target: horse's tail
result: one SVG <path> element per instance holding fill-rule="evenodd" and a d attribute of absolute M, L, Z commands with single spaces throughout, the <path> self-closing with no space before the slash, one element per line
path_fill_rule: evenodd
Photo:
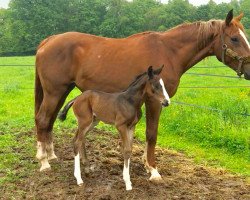
<path fill-rule="evenodd" d="M 35 117 L 38 112 L 42 103 L 43 99 L 43 89 L 41 84 L 40 77 L 39 77 L 37 69 L 38 65 L 38 54 L 37 54 L 36 58 L 36 62 L 35 66 L 36 64 L 35 75 Z M 53 35 L 45 39 L 41 42 L 37 48 L 37 51 L 43 46 L 52 38 L 55 36 Z"/>
<path fill-rule="evenodd" d="M 60 121 L 64 121 L 66 118 L 68 111 L 74 103 L 76 98 L 74 98 L 74 99 L 70 101 L 64 106 L 63 110 L 61 110 L 58 114 L 58 118 Z"/>
<path fill-rule="evenodd" d="M 37 71 L 37 67 L 35 73 L 35 117 L 38 112 L 40 108 L 41 104 L 43 100 L 43 89 L 41 83 L 40 78 Z"/>

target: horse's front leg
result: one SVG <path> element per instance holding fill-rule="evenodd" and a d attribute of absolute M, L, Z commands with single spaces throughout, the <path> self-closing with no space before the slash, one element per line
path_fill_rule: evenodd
<path fill-rule="evenodd" d="M 132 184 L 130 178 L 130 159 L 132 151 L 132 147 L 133 135 L 134 128 L 130 129 L 127 126 L 123 125 L 121 126 L 117 126 L 117 128 L 120 134 L 122 141 L 123 152 L 124 158 L 123 176 L 123 179 L 125 183 L 126 189 L 127 190 L 132 190 Z"/>
<path fill-rule="evenodd" d="M 161 111 L 161 106 L 160 102 L 147 98 L 145 102 L 146 108 L 146 146 L 144 156 L 145 165 L 146 169 L 151 173 L 150 181 L 158 181 L 162 180 L 161 176 L 158 171 L 156 167 L 155 158 L 155 144 L 156 146 L 158 127 L 159 119 Z"/>

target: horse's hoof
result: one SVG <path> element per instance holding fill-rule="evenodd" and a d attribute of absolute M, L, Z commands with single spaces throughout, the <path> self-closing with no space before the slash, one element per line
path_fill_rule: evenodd
<path fill-rule="evenodd" d="M 49 161 L 54 160 L 58 160 L 58 158 L 55 154 L 53 154 L 49 156 L 48 155 L 48 159 Z"/>
<path fill-rule="evenodd" d="M 45 165 L 47 166 L 43 166 L 40 168 L 40 172 L 44 172 L 52 170 L 51 169 L 50 165 Z"/>
<path fill-rule="evenodd" d="M 157 183 L 162 183 L 163 181 L 162 177 L 160 175 L 158 176 L 153 176 L 153 175 L 148 179 L 152 182 Z"/>

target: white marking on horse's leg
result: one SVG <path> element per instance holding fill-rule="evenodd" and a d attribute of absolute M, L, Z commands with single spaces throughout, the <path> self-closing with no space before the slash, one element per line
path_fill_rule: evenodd
<path fill-rule="evenodd" d="M 79 153 L 75 156 L 74 161 L 74 175 L 77 181 L 77 183 L 80 187 L 83 183 L 83 181 L 81 177 L 80 162 L 80 157 Z"/>
<path fill-rule="evenodd" d="M 37 151 L 36 158 L 40 161 L 41 165 L 40 171 L 49 170 L 50 168 L 50 167 L 47 156 L 46 148 L 46 144 L 43 142 L 39 142 L 38 140 L 37 145 Z"/>
<path fill-rule="evenodd" d="M 160 79 L 160 83 L 162 87 L 164 96 L 165 96 L 165 98 L 168 102 L 169 105 L 170 103 L 170 98 L 165 88 L 165 87 L 164 83 L 162 79 Z"/>
<path fill-rule="evenodd" d="M 162 178 L 157 169 L 156 168 L 152 168 L 152 166 L 150 170 L 151 176 L 149 180 L 152 181 L 158 181 L 162 180 Z"/>
<path fill-rule="evenodd" d="M 36 158 L 39 160 L 43 160 L 41 159 L 47 158 L 46 147 L 46 146 L 45 142 L 39 142 L 38 140 L 37 145 L 37 151 Z"/>
<path fill-rule="evenodd" d="M 48 143 L 46 147 L 48 156 L 48 160 L 52 160 L 57 159 L 57 157 L 54 152 L 54 147 L 53 142 L 49 143 Z"/>
<path fill-rule="evenodd" d="M 51 168 L 47 158 L 45 158 L 41 160 L 41 165 L 42 165 L 40 169 L 40 172 L 43 171 L 52 169 Z"/>
<path fill-rule="evenodd" d="M 123 175 L 123 179 L 125 183 L 126 187 L 126 190 L 132 190 L 132 184 L 130 180 L 129 167 L 130 163 L 130 159 L 128 159 L 128 164 L 126 168 L 125 161 L 124 162 Z"/>
<path fill-rule="evenodd" d="M 241 36 L 242 36 L 249 48 L 250 50 L 250 45 L 244 33 L 240 28 L 239 30 Z"/>

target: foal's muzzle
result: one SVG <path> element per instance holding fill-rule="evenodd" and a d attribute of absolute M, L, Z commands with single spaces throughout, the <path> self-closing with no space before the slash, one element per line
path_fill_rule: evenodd
<path fill-rule="evenodd" d="M 162 103 L 162 106 L 165 107 L 169 106 L 169 104 L 168 100 L 164 100 Z"/>

